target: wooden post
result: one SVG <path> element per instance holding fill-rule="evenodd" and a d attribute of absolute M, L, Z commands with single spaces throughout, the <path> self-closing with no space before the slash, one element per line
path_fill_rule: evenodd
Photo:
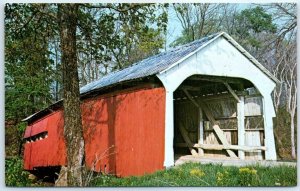
<path fill-rule="evenodd" d="M 164 166 L 166 167 L 170 167 L 174 165 L 174 152 L 173 148 L 174 132 L 174 110 L 173 91 L 170 91 L 166 90 L 166 105 L 165 124 L 165 153 Z"/>
<path fill-rule="evenodd" d="M 198 99 L 198 103 L 196 102 L 188 92 L 186 89 L 183 89 L 183 90 L 189 99 L 199 108 L 199 107 L 203 109 L 203 111 L 209 120 L 213 125 L 213 128 L 218 137 L 223 145 L 228 146 L 229 144 L 225 136 L 223 131 L 220 128 L 213 116 L 211 111 L 210 110 L 202 100 Z M 226 151 L 229 155 L 229 156 L 233 158 L 237 158 L 236 154 L 232 151 L 230 149 L 226 149 Z"/>
<path fill-rule="evenodd" d="M 244 97 L 242 96 L 239 97 L 239 102 L 237 104 L 237 112 L 238 130 L 238 145 L 242 147 L 243 146 L 245 146 L 245 131 L 244 122 L 245 118 L 244 113 Z M 245 155 L 244 151 L 240 150 L 239 149 L 238 154 L 239 158 L 241 159 L 245 159 Z"/>
<path fill-rule="evenodd" d="M 271 94 L 264 94 L 263 97 L 263 108 L 264 126 L 265 139 L 265 143 L 264 145 L 267 149 L 265 152 L 265 159 L 268 160 L 275 160 L 277 159 L 275 145 L 274 135 L 273 130 L 273 125 L 272 114 L 273 106 L 272 99 L 270 95 Z"/>
<path fill-rule="evenodd" d="M 179 123 L 179 129 L 182 136 L 185 142 L 189 145 L 193 145 L 193 144 L 190 139 L 188 135 L 188 133 L 184 127 L 183 128 L 182 123 Z M 189 147 L 190 153 L 191 151 L 192 156 L 196 156 L 194 157 L 198 156 L 198 155 L 195 149 L 192 148 L 194 147 Z"/>
<path fill-rule="evenodd" d="M 203 139 L 204 133 L 203 118 L 203 113 L 201 108 L 199 108 L 199 127 L 198 136 L 199 134 L 198 139 L 198 143 L 199 145 L 204 143 Z M 203 149 L 199 147 L 198 150 L 199 157 L 200 156 L 204 156 L 204 151 Z"/>

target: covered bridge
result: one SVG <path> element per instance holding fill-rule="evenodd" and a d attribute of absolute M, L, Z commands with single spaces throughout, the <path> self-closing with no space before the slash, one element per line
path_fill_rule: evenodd
<path fill-rule="evenodd" d="M 118 176 L 141 175 L 172 166 L 177 156 L 186 155 L 192 155 L 196 157 L 224 157 L 260 160 L 276 160 L 276 155 L 272 119 L 275 115 L 271 94 L 278 80 L 233 39 L 227 33 L 221 32 L 145 59 L 125 69 L 111 73 L 98 80 L 86 85 L 80 89 L 82 103 L 81 105 L 85 146 L 85 158 L 87 166 L 94 171 L 114 174 Z M 66 164 L 66 150 L 63 135 L 63 113 L 62 100 L 45 109 L 26 118 L 28 125 L 24 137 L 25 141 L 24 166 L 25 170 L 36 170 L 40 168 L 61 166 Z"/>

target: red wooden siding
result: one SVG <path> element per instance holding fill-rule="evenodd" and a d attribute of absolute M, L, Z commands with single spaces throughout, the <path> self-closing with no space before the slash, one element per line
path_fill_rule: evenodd
<path fill-rule="evenodd" d="M 83 123 L 86 157 L 86 163 L 88 167 L 98 171 L 115 174 L 119 176 L 142 175 L 146 173 L 150 173 L 163 168 L 164 154 L 164 134 L 165 92 L 164 88 L 156 88 L 154 89 L 143 89 L 120 93 L 116 95 L 100 96 L 93 99 L 85 100 L 82 105 Z M 28 126 L 26 132 L 37 127 L 43 129 L 45 121 L 47 121 L 48 138 L 41 140 L 45 142 L 29 143 L 25 144 L 25 169 L 32 169 L 32 167 L 45 166 L 52 166 L 55 160 L 48 157 L 53 156 L 59 158 L 59 164 L 65 164 L 65 148 L 60 149 L 57 153 L 49 152 L 50 149 L 57 148 L 62 143 L 63 122 L 57 124 L 57 121 L 62 121 L 62 117 L 61 112 L 56 112 L 50 115 L 38 122 L 36 122 L 34 127 Z M 34 158 L 30 152 L 39 153 Z M 51 147 L 45 146 L 49 142 Z M 36 144 L 36 147 L 32 147 L 31 144 Z M 25 137 L 29 134 L 25 132 Z M 55 131 L 56 134 L 50 132 Z M 49 138 L 53 136 L 57 138 Z"/>
<path fill-rule="evenodd" d="M 32 125 L 27 127 L 25 131 L 24 138 L 26 138 L 36 135 L 45 131 L 47 131 L 47 126 L 48 118 L 45 119 L 40 121 L 39 121 L 36 123 Z"/>
<path fill-rule="evenodd" d="M 24 157 L 24 168 L 31 171 L 34 167 L 47 166 L 58 166 L 66 163 L 65 146 L 63 135 L 63 111 L 59 110 L 55 112 L 38 121 L 32 125 L 27 127 L 25 133 L 25 137 L 33 136 L 41 132 L 46 131 L 48 132 L 48 137 L 42 140 L 38 140 L 34 142 L 28 143 L 25 144 Z"/>

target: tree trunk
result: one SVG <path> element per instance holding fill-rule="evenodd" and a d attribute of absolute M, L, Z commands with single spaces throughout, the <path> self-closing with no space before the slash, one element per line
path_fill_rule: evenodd
<path fill-rule="evenodd" d="M 66 142 L 67 154 L 67 167 L 61 169 L 66 169 L 67 186 L 83 186 L 84 155 L 84 141 L 83 136 L 81 115 L 80 102 L 79 82 L 78 75 L 77 65 L 76 46 L 76 30 L 77 22 L 78 4 L 58 4 L 58 17 L 60 29 L 60 35 L 62 56 L 63 78 L 63 92 L 64 122 L 64 137 Z"/>
<path fill-rule="evenodd" d="M 295 126 L 294 125 L 294 114 L 292 113 L 290 114 L 291 118 L 291 155 L 293 159 L 296 159 L 296 150 L 295 145 L 294 130 Z"/>
<path fill-rule="evenodd" d="M 59 70 L 58 65 L 58 61 L 59 63 L 58 58 L 58 46 L 56 42 L 56 39 L 54 43 L 55 43 L 55 68 L 57 72 Z M 57 78 L 55 81 L 55 101 L 57 101 L 61 98 L 59 98 L 59 92 L 58 94 L 59 90 L 59 83 Z"/>

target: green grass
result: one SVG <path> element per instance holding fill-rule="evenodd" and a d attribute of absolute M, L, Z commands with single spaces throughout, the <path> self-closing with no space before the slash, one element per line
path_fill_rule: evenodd
<path fill-rule="evenodd" d="M 209 164 L 203 165 L 195 163 L 187 163 L 180 166 L 166 170 L 156 172 L 156 173 L 139 177 L 117 178 L 113 176 L 103 175 L 95 177 L 91 182 L 90 186 L 121 186 L 125 187 L 132 186 L 201 186 L 297 186 L 297 176 L 296 167 L 289 167 L 285 166 L 271 167 L 254 166 L 240 167 L 228 167 L 226 166 Z"/>
<path fill-rule="evenodd" d="M 273 167 L 252 166 L 242 167 L 233 167 L 211 164 L 187 163 L 167 170 L 159 171 L 155 173 L 139 177 L 117 178 L 115 176 L 101 175 L 95 176 L 90 183 L 89 186 L 101 187 L 106 186 L 113 187 L 120 186 L 124 187 L 133 186 L 162 186 L 160 187 L 169 186 L 297 186 L 297 171 L 296 167 L 281 166 Z M 16 157 L 5 161 L 5 180 L 6 186 L 45 186 L 42 182 L 32 181 L 29 178 L 29 173 L 23 170 L 23 164 L 21 159 Z"/>

